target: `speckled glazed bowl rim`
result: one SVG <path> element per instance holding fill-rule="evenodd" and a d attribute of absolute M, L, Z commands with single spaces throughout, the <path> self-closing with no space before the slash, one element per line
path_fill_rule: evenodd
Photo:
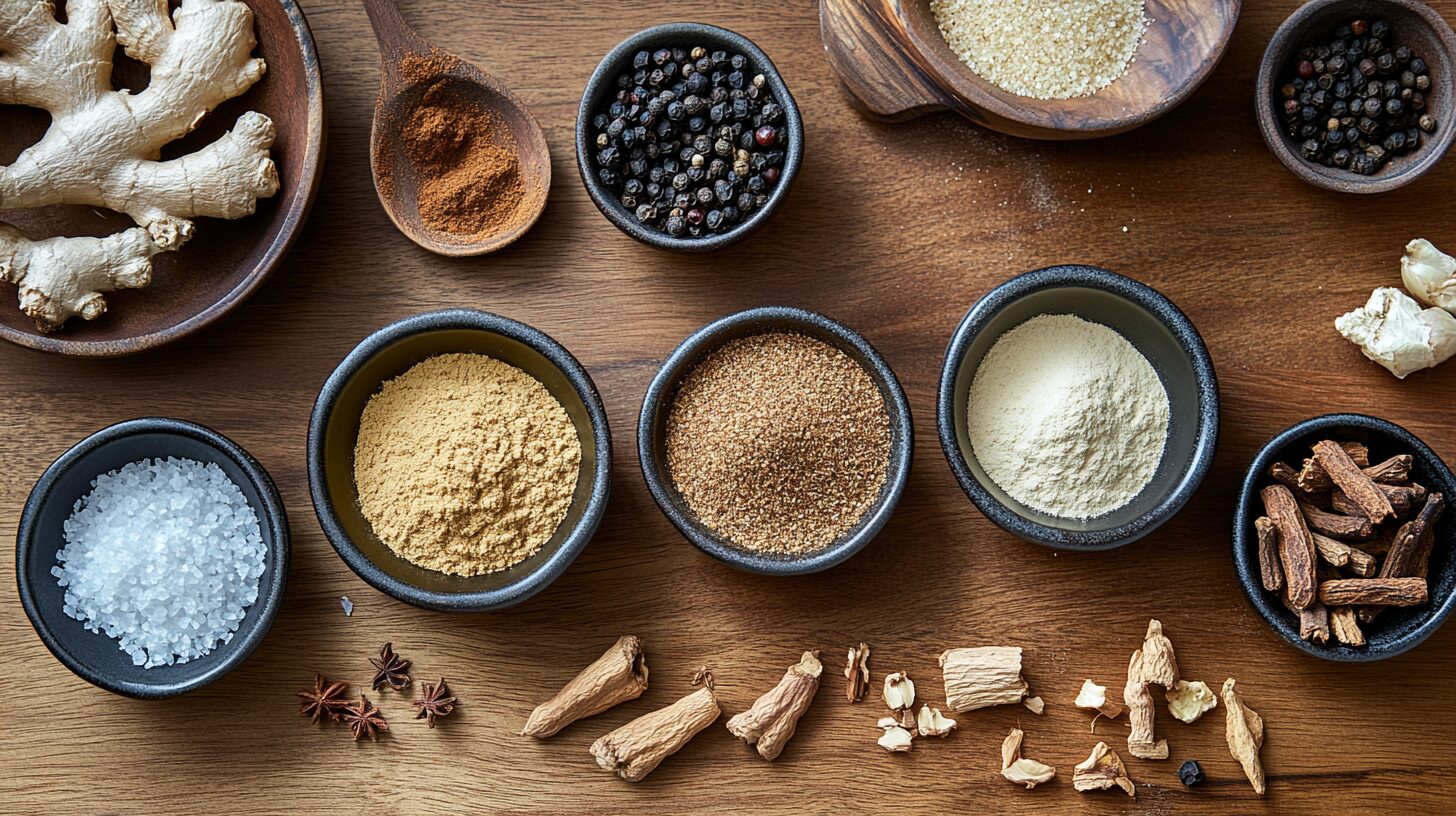
<path fill-rule="evenodd" d="M 385 594 L 418 607 L 440 611 L 475 612 L 499 610 L 522 603 L 543 590 L 564 573 L 594 535 L 604 515 L 610 493 L 611 442 L 606 413 L 597 390 L 588 372 L 566 348 L 543 332 L 524 323 L 489 312 L 469 309 L 448 309 L 417 314 L 387 325 L 362 340 L 339 364 L 320 389 L 309 424 L 307 452 L 310 493 L 319 523 L 340 558 L 366 583 Z M 325 433 L 342 391 L 358 371 L 377 354 L 400 341 L 419 334 L 458 330 L 483 332 L 517 341 L 543 356 L 565 377 L 584 405 L 592 429 L 596 466 L 590 475 L 590 496 L 580 518 L 549 558 L 513 582 L 497 588 L 472 592 L 448 593 L 425 589 L 400 579 L 381 569 L 361 550 L 342 525 L 329 493 Z M 353 479 L 352 472 L 341 478 Z"/>
<path fill-rule="evenodd" d="M 1209 353 L 1192 322 L 1172 301 L 1147 285 L 1106 269 L 1088 265 L 1071 264 L 1048 267 L 1018 275 L 988 292 L 965 314 L 949 343 L 942 368 L 937 403 L 937 427 L 943 452 L 958 483 L 977 508 L 996 525 L 1022 539 L 1053 548 L 1071 551 L 1096 551 L 1122 547 L 1147 535 L 1177 514 L 1201 484 L 1212 464 L 1217 443 L 1219 398 L 1217 379 Z M 1115 295 L 1144 310 L 1172 333 L 1191 366 L 1198 391 L 1198 426 L 1194 451 L 1176 489 L 1151 510 L 1124 524 L 1103 530 L 1068 530 L 1051 527 L 1026 517 L 1002 503 L 983 486 L 966 461 L 959 445 L 954 413 L 957 377 L 970 346 L 1003 308 L 1028 295 L 1055 288 L 1091 288 Z"/>
<path fill-rule="evenodd" d="M 904 491 L 913 458 L 913 423 L 909 405 L 900 384 L 887 362 L 862 336 L 842 324 L 819 313 L 795 307 L 771 306 L 744 310 L 713 321 L 686 338 L 664 362 L 646 392 L 638 423 L 638 453 L 646 485 L 659 507 L 679 532 L 701 551 L 730 566 L 751 573 L 774 576 L 801 575 L 825 570 L 840 564 L 864 548 L 885 527 Z M 826 549 L 796 557 L 767 557 L 732 545 L 693 516 L 674 486 L 665 458 L 659 456 L 657 442 L 679 383 L 703 358 L 732 339 L 777 331 L 795 332 L 849 348 L 883 395 L 891 429 L 891 448 L 885 486 L 857 526 Z"/>
<path fill-rule="evenodd" d="M 37 480 L 22 511 L 17 537 L 16 565 L 17 583 L 22 606 L 41 640 L 54 656 L 73 673 L 95 686 L 120 695 L 141 699 L 162 699 L 200 688 L 226 675 L 247 658 L 266 637 L 281 603 L 289 572 L 291 545 L 285 506 L 270 475 L 247 451 L 220 433 L 194 422 L 160 417 L 144 417 L 116 423 L 89 435 L 57 458 Z M 259 522 L 267 554 L 267 569 L 273 572 L 268 593 L 259 597 L 248 610 L 248 617 L 231 640 L 217 649 L 227 651 L 210 670 L 199 676 L 180 682 L 139 683 L 121 680 L 93 670 L 75 656 L 46 623 L 39 611 L 27 566 L 33 558 L 43 557 L 39 541 L 39 519 L 57 483 L 74 467 L 92 452 L 131 437 L 150 434 L 180 436 L 202 443 L 239 468 L 260 498 Z"/>
<path fill-rule="evenodd" d="M 1256 545 L 1249 534 L 1255 517 L 1260 516 L 1258 491 L 1267 469 L 1301 438 L 1322 430 L 1358 429 L 1392 439 L 1397 445 L 1416 455 L 1418 466 L 1428 471 L 1427 478 L 1439 484 L 1439 490 L 1449 496 L 1456 495 L 1456 477 L 1442 459 L 1418 437 L 1395 423 L 1365 414 L 1326 414 L 1302 421 L 1282 431 L 1261 447 L 1247 469 L 1236 504 L 1233 534 L 1233 556 L 1239 580 L 1250 603 L 1267 624 L 1287 643 L 1305 653 L 1328 661 L 1344 663 L 1367 663 L 1391 658 L 1411 650 L 1440 629 L 1456 607 L 1456 592 L 1450 593 L 1442 605 L 1431 610 L 1426 620 L 1411 632 L 1376 649 L 1367 647 L 1360 649 L 1332 644 L 1316 645 L 1302 639 L 1290 613 L 1262 588 Z"/>
<path fill-rule="evenodd" d="M 754 232 L 772 216 L 787 195 L 801 163 L 804 150 L 804 131 L 798 106 L 774 63 L 756 44 L 736 32 L 703 23 L 680 22 L 658 25 L 642 30 L 624 40 L 603 58 L 592 74 L 583 92 L 576 122 L 576 156 L 579 175 L 592 201 L 605 217 L 626 234 L 643 243 L 662 249 L 690 253 L 712 251 L 736 242 Z M 740 52 L 750 59 L 754 68 L 763 75 L 784 111 L 784 119 L 789 135 L 780 176 L 765 205 L 746 221 L 726 233 L 698 238 L 677 238 L 644 226 L 614 198 L 593 172 L 591 125 L 594 110 L 610 90 L 616 74 L 643 47 L 668 41 L 681 44 L 694 39 Z"/>

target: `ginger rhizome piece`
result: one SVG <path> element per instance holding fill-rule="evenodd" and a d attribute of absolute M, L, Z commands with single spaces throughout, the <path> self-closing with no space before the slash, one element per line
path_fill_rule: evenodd
<path fill-rule="evenodd" d="M 1114 787 L 1122 788 L 1130 797 L 1135 797 L 1135 784 L 1128 775 L 1124 764 L 1119 755 L 1104 742 L 1098 742 L 1094 748 L 1090 756 L 1074 768 L 1073 786 L 1076 791 L 1104 790 Z"/>
<path fill-rule="evenodd" d="M 1171 689 L 1180 677 L 1172 642 L 1164 635 L 1161 622 L 1153 618 L 1149 623 L 1142 648 L 1143 658 L 1141 666 L 1141 676 L 1144 681 Z"/>
<path fill-rule="evenodd" d="M 1052 779 L 1055 775 L 1055 768 L 1040 762 L 1022 757 L 1020 748 L 1025 734 L 1021 729 L 1012 728 L 1002 745 L 1002 776 L 1011 782 L 1023 785 L 1029 790 Z"/>
<path fill-rule="evenodd" d="M 1232 756 L 1238 761 L 1256 793 L 1263 795 L 1266 789 L 1264 773 L 1259 755 L 1264 736 L 1264 725 L 1262 717 L 1242 703 L 1235 689 L 1236 679 L 1230 678 L 1224 682 L 1221 695 L 1226 709 L 1226 739 Z"/>
<path fill-rule="evenodd" d="M 797 722 L 807 710 L 818 689 L 823 668 L 816 651 L 805 651 L 796 665 L 790 667 L 776 686 L 758 698 L 750 709 L 729 719 L 726 726 L 733 735 L 756 747 L 758 754 L 766 760 L 772 761 L 777 758 L 795 731 Z"/>
<path fill-rule="evenodd" d="M 1129 722 L 1131 727 L 1127 740 L 1129 752 L 1134 756 L 1143 759 L 1167 759 L 1169 755 L 1167 741 L 1155 739 L 1154 730 L 1155 705 L 1149 689 L 1149 682 L 1145 679 L 1147 659 L 1145 651 L 1139 648 L 1131 657 L 1123 697 L 1128 709 Z"/>
<path fill-rule="evenodd" d="M 1021 675 L 1022 651 L 1021 647 L 976 647 L 946 650 L 939 658 L 943 673 L 947 705 L 954 711 L 961 712 L 997 705 L 1019 703 L 1028 695 L 1028 685 Z"/>
<path fill-rule="evenodd" d="M 694 736 L 712 724 L 721 712 L 713 692 L 713 677 L 706 669 L 700 669 L 692 680 L 700 688 L 666 707 L 639 717 L 596 740 L 589 748 L 601 768 L 612 771 L 625 780 L 634 782 L 642 780 L 666 758 L 681 748 Z"/>
<path fill-rule="evenodd" d="M 622 637 L 597 660 L 584 669 L 548 701 L 538 706 L 530 715 L 519 735 L 540 738 L 552 736 L 576 720 L 600 713 L 616 705 L 641 696 L 648 687 L 648 670 L 641 640 L 637 636 L 627 635 Z"/>
<path fill-rule="evenodd" d="M 277 171 L 268 153 L 276 135 L 273 122 L 261 113 L 245 112 L 226 135 L 190 154 L 163 162 L 160 149 L 192 131 L 208 112 L 246 91 L 265 74 L 265 61 L 254 57 L 253 13 L 241 0 L 186 0 L 169 16 L 167 0 L 68 0 L 65 23 L 58 22 L 53 0 L 0 0 L 0 105 L 20 105 L 48 110 L 52 122 L 44 137 L 0 170 L 0 211 L 64 204 L 106 208 L 128 215 L 138 226 L 104 238 L 60 237 L 33 240 L 0 223 L 0 279 L 18 285 L 20 307 L 44 332 L 56 329 L 74 315 L 92 321 L 107 310 L 103 292 L 149 284 L 154 254 L 178 249 L 191 237 L 197 217 L 239 218 L 253 213 L 258 199 L 272 196 L 278 189 Z M 112 89 L 112 57 L 117 45 L 151 70 L 147 88 L 137 93 Z"/>

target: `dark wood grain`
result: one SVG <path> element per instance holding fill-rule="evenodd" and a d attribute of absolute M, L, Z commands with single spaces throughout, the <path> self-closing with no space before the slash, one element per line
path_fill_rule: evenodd
<path fill-rule="evenodd" d="M 270 636 L 236 672 L 201 691 L 157 704 L 115 698 L 68 674 L 37 640 L 18 604 L 10 558 L 0 564 L 0 643 L 4 643 L 0 807 L 6 813 L 874 813 L 1427 814 L 1450 810 L 1456 741 L 1456 626 L 1448 626 L 1411 653 L 1375 665 L 1334 665 L 1302 655 L 1265 626 L 1240 591 L 1231 559 L 1232 514 L 1239 483 L 1256 449 L 1294 421 L 1329 411 L 1367 411 L 1401 424 L 1456 461 L 1456 362 L 1398 381 L 1338 337 L 1331 323 L 1379 286 L 1398 285 L 1402 246 L 1417 235 L 1456 248 L 1456 163 L 1447 162 L 1395 196 L 1342 197 L 1301 183 L 1265 150 L 1252 114 L 1254 76 L 1267 39 L 1298 1 L 1248 2 L 1224 62 L 1186 104 L 1130 134 L 1090 142 L 1018 141 L 944 113 L 889 127 L 862 118 L 843 97 L 821 49 L 815 4 L 716 0 L 673 11 L 657 0 L 466 0 L 448 5 L 406 0 L 402 10 L 425 38 L 493 69 L 539 116 L 559 168 L 568 167 L 579 93 L 603 53 L 640 28 L 685 14 L 749 35 L 769 53 L 800 101 L 809 145 L 800 177 L 776 217 L 747 241 L 705 258 L 665 254 L 624 237 L 592 206 L 574 173 L 559 172 L 542 221 L 516 244 L 482 259 L 440 259 L 397 234 L 374 197 L 368 169 L 368 132 L 378 81 L 368 20 L 356 0 L 306 0 L 328 78 L 329 169 L 312 218 L 272 281 L 225 321 L 153 353 L 114 360 L 67 359 L 1 346 L 0 519 L 12 531 L 32 479 L 79 437 L 118 419 L 161 413 L 203 422 L 246 446 L 271 471 L 289 507 L 295 545 L 287 595 Z M 613 494 L 601 532 L 564 577 L 525 605 L 499 614 L 455 616 L 416 610 L 374 592 L 343 565 L 317 528 L 306 483 L 304 440 L 314 394 L 337 363 L 369 331 L 414 312 L 457 304 L 494 310 L 545 329 L 583 361 L 602 393 L 615 434 Z M 935 387 L 948 337 L 973 301 L 1013 274 L 1068 260 L 1100 264 L 1158 287 L 1199 326 L 1220 376 L 1223 424 L 1214 468 L 1182 514 L 1144 540 L 1112 553 L 1061 554 L 1011 538 L 983 518 L 958 489 L 935 439 Z M 821 310 L 862 333 L 892 364 L 915 412 L 917 452 L 904 499 L 883 534 L 847 563 L 821 575 L 779 580 L 733 572 L 689 546 L 658 511 L 640 479 L 634 429 L 644 390 L 664 358 L 692 330 L 731 311 L 779 302 Z M 1127 733 L 1070 707 L 1084 677 L 1117 688 L 1152 616 L 1162 620 L 1186 676 L 1217 686 L 1228 676 L 1267 723 L 1268 796 L 1257 800 L 1225 746 L 1222 706 L 1191 727 L 1158 713 L 1170 761 L 1127 760 L 1139 794 L 1073 792 L 1069 773 L 1101 737 L 1121 750 Z M 597 736 L 687 693 L 693 667 L 712 666 L 726 715 L 743 711 L 810 647 L 824 650 L 826 683 L 780 759 L 766 764 L 718 723 L 634 787 L 597 768 L 586 749 Z M 860 639 L 872 643 L 876 687 L 886 671 L 908 670 L 928 700 L 943 696 L 935 657 L 949 646 L 1023 645 L 1030 689 L 1049 703 L 1045 716 L 1006 706 L 963 715 L 958 732 L 895 757 L 876 748 L 878 705 L 844 702 L 835 658 Z M 418 678 L 445 676 L 462 701 L 458 714 L 429 731 L 400 694 L 372 695 L 394 727 L 380 743 L 355 745 L 339 727 L 311 727 L 294 705 L 316 669 L 360 685 L 371 677 L 366 659 L 387 639 L 416 663 Z M 640 698 L 540 742 L 514 736 L 532 708 L 626 632 L 645 639 L 652 687 Z M 1027 792 L 999 777 L 999 743 L 1015 724 L 1026 730 L 1025 755 L 1058 766 L 1054 782 Z M 1210 784 L 1190 793 L 1175 778 L 1178 761 L 1202 760 Z"/>
<path fill-rule="evenodd" d="M 246 93 L 219 106 L 191 133 L 164 149 L 163 160 L 188 154 L 218 139 L 248 110 L 271 117 L 278 133 L 270 152 L 278 169 L 279 190 L 272 198 L 258 200 L 255 214 L 239 220 L 197 219 L 196 236 L 180 250 L 155 256 L 150 286 L 105 293 L 108 311 L 93 322 L 74 318 L 57 331 L 43 334 L 16 306 L 15 286 L 0 285 L 0 338 L 45 351 L 82 356 L 115 356 L 154 348 L 212 324 L 244 301 L 264 283 L 293 244 L 308 214 L 318 187 L 325 146 L 324 100 L 317 54 L 304 14 L 295 0 L 245 0 L 254 13 L 256 52 L 267 61 L 267 74 Z M 3 213 L 3 219 L 34 239 L 63 235 L 106 235 L 135 226 L 127 216 L 82 206 L 55 206 Z M 0 105 L 0 164 L 6 164 L 43 135 L 49 120 L 43 112 Z"/>
<path fill-rule="evenodd" d="M 822 0 L 820 12 L 823 40 L 830 61 L 853 99 L 867 114 L 889 121 L 900 121 L 937 110 L 950 110 L 986 127 L 1017 136 L 1048 139 L 1081 139 L 1113 135 L 1141 125 L 1176 107 L 1204 81 L 1222 57 L 1239 15 L 1241 0 L 1147 0 L 1149 27 L 1125 75 L 1093 96 L 1046 101 L 1015 95 L 973 73 L 944 41 L 930 8 L 930 0 Z"/>

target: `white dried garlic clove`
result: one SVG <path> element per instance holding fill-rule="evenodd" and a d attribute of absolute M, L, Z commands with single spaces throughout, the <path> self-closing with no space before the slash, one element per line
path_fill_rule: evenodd
<path fill-rule="evenodd" d="M 1115 718 L 1123 712 L 1123 706 L 1107 700 L 1107 688 L 1096 683 L 1089 679 L 1085 679 L 1074 704 L 1080 708 L 1097 711 L 1102 715 L 1111 718 Z"/>
<path fill-rule="evenodd" d="M 923 704 L 916 717 L 916 726 L 920 736 L 933 736 L 937 737 L 944 736 L 956 728 L 956 721 L 944 716 L 939 709 Z"/>
<path fill-rule="evenodd" d="M 884 729 L 884 733 L 876 742 L 888 752 L 910 752 L 913 747 L 913 734 L 904 728 L 900 727 L 892 717 L 886 717 L 879 721 L 880 727 Z"/>
<path fill-rule="evenodd" d="M 1022 757 L 1020 751 L 1024 733 L 1020 729 L 1012 728 L 1002 746 L 1002 776 L 1013 783 L 1024 785 L 1029 790 L 1040 784 L 1047 782 L 1055 776 L 1055 768 L 1040 762 Z"/>
<path fill-rule="evenodd" d="M 895 672 L 887 675 L 884 682 L 883 693 L 884 702 L 892 711 L 899 711 L 912 708 L 915 698 L 915 685 L 904 672 Z"/>
<path fill-rule="evenodd" d="M 1204 681 L 1193 681 L 1179 680 L 1165 695 L 1170 713 L 1176 718 L 1186 723 L 1193 723 L 1206 712 L 1216 707 L 1218 698 Z"/>
<path fill-rule="evenodd" d="M 1416 301 L 1394 288 L 1385 287 L 1374 290 L 1365 305 L 1336 319 L 1335 326 L 1341 335 L 1361 348 L 1366 357 L 1379 364 L 1401 379 L 1410 373 L 1437 365 L 1456 354 L 1456 317 L 1440 308 L 1422 309 Z"/>
<path fill-rule="evenodd" d="M 1408 242 L 1406 252 L 1401 261 L 1401 272 L 1403 281 L 1408 291 L 1422 302 L 1451 311 L 1456 311 L 1456 259 L 1442 252 L 1423 237 Z"/>

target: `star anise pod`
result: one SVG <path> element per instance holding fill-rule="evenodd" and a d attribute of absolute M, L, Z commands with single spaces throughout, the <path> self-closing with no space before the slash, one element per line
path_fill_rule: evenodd
<path fill-rule="evenodd" d="M 366 696 L 361 695 L 360 700 L 343 708 L 340 715 L 352 732 L 356 741 L 367 735 L 373 742 L 378 731 L 389 731 L 389 726 L 383 717 Z"/>
<path fill-rule="evenodd" d="M 350 704 L 344 697 L 348 689 L 348 683 L 331 681 L 316 672 L 314 688 L 310 691 L 299 691 L 296 696 L 302 700 L 299 707 L 301 715 L 308 717 L 316 724 L 324 717 L 338 719 L 340 711 Z"/>
<path fill-rule="evenodd" d="M 447 716 L 454 710 L 456 698 L 452 696 L 444 678 L 442 676 L 437 684 L 424 684 L 421 698 L 414 701 L 414 705 L 417 709 L 416 719 L 426 719 L 429 727 L 433 729 L 437 719 Z"/>
<path fill-rule="evenodd" d="M 395 653 L 391 642 L 386 642 L 381 649 L 378 656 L 369 660 L 377 671 L 371 685 L 375 690 L 379 690 L 386 684 L 396 690 L 402 689 L 410 683 L 409 670 L 412 662 L 402 658 Z"/>

